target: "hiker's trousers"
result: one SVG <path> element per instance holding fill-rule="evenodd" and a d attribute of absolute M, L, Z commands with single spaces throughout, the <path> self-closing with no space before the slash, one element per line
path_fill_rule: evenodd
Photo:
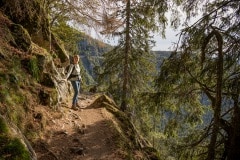
<path fill-rule="evenodd" d="M 74 91 L 74 97 L 73 95 L 72 105 L 76 105 L 78 100 L 78 96 L 80 88 L 80 81 L 78 80 L 74 81 L 71 81 L 72 86 Z"/>

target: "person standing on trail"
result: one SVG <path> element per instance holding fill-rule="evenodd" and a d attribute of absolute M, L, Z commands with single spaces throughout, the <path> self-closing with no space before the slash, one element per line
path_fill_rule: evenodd
<path fill-rule="evenodd" d="M 79 55 L 74 55 L 73 58 L 73 60 L 69 67 L 66 75 L 65 80 L 69 80 L 71 82 L 74 92 L 73 98 L 72 101 L 72 107 L 70 107 L 74 110 L 78 110 L 78 107 L 80 107 L 78 103 L 78 96 L 80 88 L 80 82 L 82 82 L 82 79 L 80 73 L 79 59 L 80 59 Z"/>

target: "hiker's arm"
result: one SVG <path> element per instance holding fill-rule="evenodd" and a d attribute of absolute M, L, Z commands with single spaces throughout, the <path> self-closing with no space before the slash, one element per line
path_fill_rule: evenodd
<path fill-rule="evenodd" d="M 69 67 L 69 69 L 65 77 L 64 78 L 64 79 L 68 79 L 72 72 L 74 65 L 72 63 Z"/>

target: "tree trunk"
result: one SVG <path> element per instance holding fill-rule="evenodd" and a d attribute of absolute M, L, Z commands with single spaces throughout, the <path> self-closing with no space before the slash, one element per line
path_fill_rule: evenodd
<path fill-rule="evenodd" d="M 226 147 L 230 147 L 227 149 L 228 151 L 227 159 L 230 160 L 235 160 L 239 159 L 240 155 L 240 122 L 239 124 L 240 118 L 240 110 L 238 104 L 239 103 L 238 98 L 238 93 L 237 96 L 234 97 L 234 106 L 233 117 L 231 125 L 232 127 L 232 132 L 230 137 L 229 135 L 230 142 L 229 146 Z"/>
<path fill-rule="evenodd" d="M 218 51 L 217 70 L 217 79 L 216 92 L 216 96 L 215 98 L 216 100 L 213 106 L 214 114 L 214 120 L 213 125 L 212 134 L 208 148 L 208 153 L 207 160 L 213 160 L 215 157 L 215 151 L 216 143 L 220 125 L 221 103 L 222 105 L 222 86 L 223 68 L 223 54 L 222 50 L 223 40 L 221 35 L 218 31 L 214 30 L 212 31 L 213 35 L 215 35 L 217 39 L 218 43 Z"/>
<path fill-rule="evenodd" d="M 122 97 L 121 110 L 124 111 L 127 109 L 127 97 L 129 81 L 129 70 L 128 70 L 130 49 L 130 0 L 127 0 L 126 11 L 126 26 L 125 45 L 124 62 L 123 79 L 123 86 Z"/>

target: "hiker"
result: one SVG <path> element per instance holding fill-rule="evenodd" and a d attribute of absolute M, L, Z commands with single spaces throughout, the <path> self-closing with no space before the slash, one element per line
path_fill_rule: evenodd
<path fill-rule="evenodd" d="M 70 107 L 74 110 L 78 110 L 78 107 L 80 107 L 78 103 L 78 96 L 80 88 L 80 82 L 82 82 L 82 79 L 80 73 L 79 60 L 80 59 L 79 55 L 74 55 L 73 58 L 72 62 L 69 67 L 66 75 L 65 80 L 69 80 L 71 82 L 74 92 L 73 98 L 72 101 L 72 107 Z"/>

